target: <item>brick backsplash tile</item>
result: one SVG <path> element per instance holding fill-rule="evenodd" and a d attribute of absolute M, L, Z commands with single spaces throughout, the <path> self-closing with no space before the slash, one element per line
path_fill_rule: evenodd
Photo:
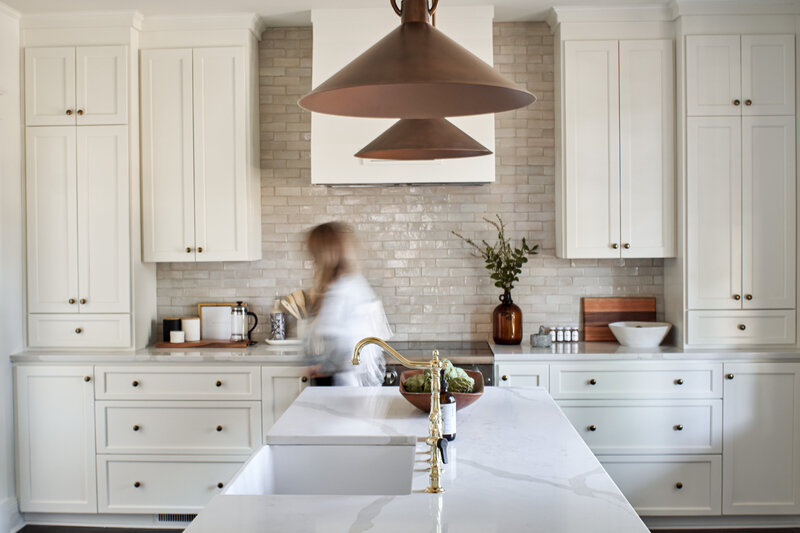
<path fill-rule="evenodd" d="M 482 219 L 500 212 L 515 240 L 522 236 L 540 245 L 540 253 L 528 262 L 512 295 L 523 310 L 525 335 L 537 331 L 539 325 L 579 324 L 581 296 L 656 296 L 659 316 L 663 318 L 663 260 L 654 259 L 624 260 L 570 260 L 555 258 L 553 37 L 545 23 L 494 23 L 495 67 L 536 94 L 538 101 L 528 108 L 496 115 L 496 183 L 488 185 L 337 188 L 310 185 L 310 115 L 295 105 L 297 98 L 311 90 L 312 28 L 267 28 L 259 46 L 263 259 L 256 262 L 206 263 L 163 263 L 158 265 L 158 317 L 195 315 L 197 302 L 245 300 L 262 319 L 255 334 L 259 340 L 266 336 L 273 295 L 312 287 L 312 267 L 303 249 L 304 230 L 331 219 L 341 219 L 356 226 L 361 243 L 364 273 L 383 302 L 397 339 L 485 339 L 491 330 L 490 316 L 500 291 L 491 284 L 481 259 L 473 256 L 469 248 L 450 233 L 452 229 L 476 239 L 493 239 L 496 235 Z"/>

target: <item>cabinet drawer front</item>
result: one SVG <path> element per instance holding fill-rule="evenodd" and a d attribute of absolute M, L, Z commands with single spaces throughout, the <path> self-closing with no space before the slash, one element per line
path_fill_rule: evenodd
<path fill-rule="evenodd" d="M 207 402 L 104 402 L 96 402 L 96 419 L 98 434 L 97 450 L 99 454 L 124 453 L 180 454 L 185 453 L 230 454 L 249 454 L 258 446 L 260 438 L 260 404 L 256 402 L 228 402 L 224 404 Z"/>
<path fill-rule="evenodd" d="M 128 348 L 131 344 L 131 326 L 129 314 L 72 314 L 68 315 L 52 314 L 30 314 L 29 319 L 29 348 Z"/>
<path fill-rule="evenodd" d="M 670 453 L 721 453 L 721 400 L 653 401 L 608 401 L 580 402 L 567 400 L 558 402 L 561 408 L 588 446 L 597 454 L 647 454 Z"/>
<path fill-rule="evenodd" d="M 197 511 L 204 507 L 212 497 L 221 491 L 219 484 L 226 485 L 245 461 L 247 457 L 208 457 L 200 456 L 183 458 L 158 456 L 145 458 L 134 456 L 98 456 L 99 513 L 142 513 L 187 512 Z"/>
<path fill-rule="evenodd" d="M 258 367 L 236 366 L 209 366 L 205 367 L 189 366 L 170 367 L 147 365 L 141 366 L 108 366 L 96 368 L 95 394 L 97 399 L 134 400 L 257 400 L 261 399 L 260 372 Z"/>
<path fill-rule="evenodd" d="M 599 461 L 637 512 L 642 516 L 685 515 L 719 515 L 721 511 L 721 456 L 705 455 L 707 456 L 599 456 Z"/>
<path fill-rule="evenodd" d="M 648 362 L 644 364 L 630 363 L 612 363 L 594 366 L 567 364 L 553 364 L 550 369 L 551 394 L 556 399 L 579 399 L 584 398 L 603 399 L 646 398 L 656 399 L 663 398 L 722 398 L 722 364 L 667 363 L 663 364 Z"/>
<path fill-rule="evenodd" d="M 795 344 L 795 311 L 788 310 L 751 311 L 744 310 L 738 311 L 688 311 L 688 345 L 726 345 Z"/>
<path fill-rule="evenodd" d="M 496 382 L 497 386 L 506 387 L 541 387 L 548 389 L 549 385 L 548 364 L 526 363 L 498 363 L 496 366 Z"/>

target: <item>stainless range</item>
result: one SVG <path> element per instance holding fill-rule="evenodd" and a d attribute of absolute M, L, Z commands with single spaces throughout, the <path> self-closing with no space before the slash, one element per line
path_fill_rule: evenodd
<path fill-rule="evenodd" d="M 401 354 L 412 360 L 425 361 L 430 360 L 433 350 L 438 349 L 440 358 L 448 359 L 455 365 L 468 370 L 481 371 L 486 386 L 494 386 L 494 356 L 487 341 L 408 341 L 406 342 L 388 342 L 391 346 Z M 397 363 L 394 359 L 387 356 L 386 361 L 386 375 L 383 386 L 397 386 L 399 382 L 399 375 L 406 369 Z"/>

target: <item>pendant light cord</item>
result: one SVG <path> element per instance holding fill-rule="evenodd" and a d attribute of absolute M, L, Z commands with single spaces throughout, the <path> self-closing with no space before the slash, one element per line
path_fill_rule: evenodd
<path fill-rule="evenodd" d="M 435 13 L 437 9 L 439 0 L 433 0 L 428 10 L 429 14 L 433 17 L 435 17 Z M 396 0 L 390 0 L 391 5 L 393 9 L 398 16 L 402 16 L 402 9 L 397 6 Z M 435 27 L 435 22 L 434 25 Z"/>

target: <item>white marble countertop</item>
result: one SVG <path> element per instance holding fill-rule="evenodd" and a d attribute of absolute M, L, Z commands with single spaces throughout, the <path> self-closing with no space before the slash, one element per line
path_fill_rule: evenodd
<path fill-rule="evenodd" d="M 597 342 L 555 343 L 549 348 L 534 348 L 526 341 L 519 345 L 498 345 L 489 340 L 496 362 L 529 361 L 541 361 L 546 362 L 563 361 L 620 360 L 646 360 L 659 361 L 696 360 L 779 361 L 800 361 L 800 349 L 789 347 L 760 347 L 690 350 L 664 345 L 651 348 L 640 348 L 626 347 L 614 342 Z"/>
<path fill-rule="evenodd" d="M 450 461 L 443 475 L 444 494 L 427 494 L 422 491 L 427 484 L 427 472 L 420 468 L 415 470 L 411 494 L 398 496 L 294 496 L 286 495 L 238 496 L 221 494 L 214 498 L 187 529 L 187 533 L 349 532 L 480 533 L 515 531 L 537 531 L 551 533 L 648 533 L 647 528 L 544 389 L 488 388 L 476 403 L 458 412 L 457 438 L 449 446 Z M 427 433 L 427 415 L 407 403 L 395 388 L 311 388 L 306 389 L 268 434 L 268 441 L 292 441 L 309 444 L 339 441 L 384 443 L 423 436 Z"/>

